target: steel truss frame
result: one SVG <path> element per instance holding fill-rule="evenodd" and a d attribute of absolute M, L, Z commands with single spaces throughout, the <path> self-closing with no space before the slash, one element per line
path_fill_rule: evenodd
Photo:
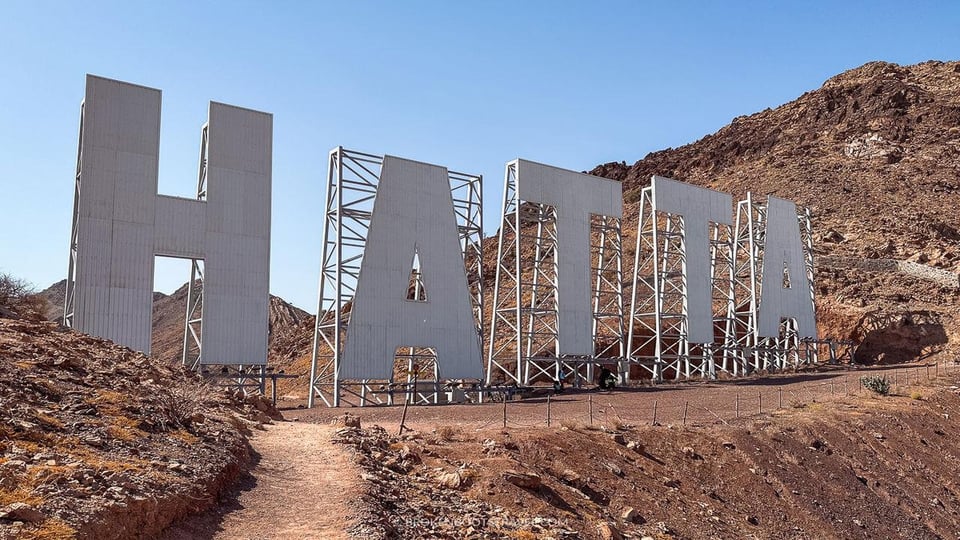
<path fill-rule="evenodd" d="M 339 378 L 339 369 L 349 324 L 351 303 L 355 293 L 384 157 L 337 147 L 329 152 L 326 197 L 324 210 L 323 239 L 317 313 L 312 351 L 308 407 L 314 407 L 317 397 L 328 407 L 339 407 L 345 401 L 356 406 L 393 404 L 399 396 L 411 404 L 440 403 L 442 390 L 452 383 L 440 380 L 436 356 L 432 349 L 404 348 L 396 355 L 397 365 L 404 361 L 405 368 L 388 380 L 347 380 Z M 459 236 L 475 317 L 478 338 L 483 344 L 482 227 L 482 176 L 448 171 Z M 420 295 L 418 272 L 414 269 L 415 298 Z M 465 384 L 474 389 L 480 388 L 478 382 Z"/>
<path fill-rule="evenodd" d="M 79 205 L 82 180 L 81 176 L 83 159 L 83 132 L 85 104 L 81 102 L 80 111 L 78 145 L 75 178 L 75 187 L 71 236 L 69 251 L 68 274 L 65 286 L 65 293 L 63 315 L 63 324 L 67 327 L 73 327 L 75 307 L 75 290 L 76 268 L 78 252 L 79 220 Z"/>
<path fill-rule="evenodd" d="M 757 370 L 780 370 L 816 362 L 819 341 L 798 339 L 795 319 L 782 321 L 780 338 L 759 339 L 757 330 L 766 212 L 766 206 L 754 203 L 752 193 L 738 203 L 735 225 L 710 224 L 710 252 L 714 315 L 715 341 L 707 344 L 691 344 L 687 339 L 686 271 L 684 225 L 682 216 L 657 211 L 654 206 L 652 188 L 648 186 L 641 193 L 627 348 L 630 363 L 642 366 L 654 382 L 695 377 L 715 378 L 718 372 L 741 376 Z M 803 209 L 798 215 L 804 249 L 806 278 L 812 301 L 814 297 L 813 239 L 809 209 Z"/>
<path fill-rule="evenodd" d="M 521 200 L 517 190 L 518 161 L 506 164 L 502 218 L 498 236 L 497 266 L 493 296 L 493 307 L 487 353 L 486 385 L 529 385 L 539 382 L 569 381 L 576 387 L 593 380 L 594 366 L 600 362 L 617 362 L 621 367 L 625 357 L 621 218 L 595 215 L 591 217 L 591 272 L 594 276 L 592 299 L 593 309 L 593 339 L 597 348 L 592 356 L 565 355 L 559 350 L 558 299 L 558 258 L 557 214 L 554 206 Z M 521 254 L 534 251 L 533 261 L 524 261 Z"/>
<path fill-rule="evenodd" d="M 655 381 L 661 381 L 665 378 L 716 377 L 718 359 L 725 358 L 726 333 L 719 343 L 695 344 L 688 342 L 688 317 L 686 297 L 686 270 L 685 223 L 681 215 L 657 211 L 654 206 L 652 187 L 641 189 L 631 304 L 631 322 L 628 332 L 628 348 L 631 362 L 639 365 Z M 729 225 L 710 223 L 710 259 L 715 328 L 727 328 L 726 306 L 730 303 L 730 283 L 734 265 L 733 232 Z M 726 369 L 721 360 L 720 369 Z"/>

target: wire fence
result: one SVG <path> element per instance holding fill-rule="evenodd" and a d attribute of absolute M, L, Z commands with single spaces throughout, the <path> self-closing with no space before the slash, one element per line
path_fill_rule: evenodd
<path fill-rule="evenodd" d="M 815 373 L 806 376 L 819 379 L 811 382 L 786 382 L 781 378 L 762 378 L 750 380 L 732 380 L 717 384 L 704 385 L 689 384 L 613 390 L 617 395 L 599 391 L 595 392 L 562 393 L 516 400 L 506 400 L 484 408 L 485 412 L 499 409 L 498 414 L 480 419 L 481 424 L 471 423 L 470 427 L 479 430 L 490 428 L 574 428 L 592 426 L 614 429 L 631 426 L 731 424 L 739 419 L 791 409 L 801 409 L 845 398 L 875 394 L 862 383 L 866 377 L 886 378 L 892 394 L 900 394 L 912 387 L 923 385 L 960 369 L 956 364 L 938 362 L 903 368 L 864 371 Z"/>

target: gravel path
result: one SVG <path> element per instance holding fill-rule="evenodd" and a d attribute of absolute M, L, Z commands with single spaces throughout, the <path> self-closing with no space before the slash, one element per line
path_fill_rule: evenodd
<path fill-rule="evenodd" d="M 266 431 L 256 433 L 251 442 L 259 460 L 249 476 L 243 479 L 238 489 L 211 511 L 181 523 L 166 533 L 165 540 L 208 539 L 349 539 L 345 531 L 353 522 L 350 518 L 352 507 L 359 496 L 360 472 L 345 449 L 329 442 L 333 426 L 296 422 L 280 422 L 266 427 Z"/>

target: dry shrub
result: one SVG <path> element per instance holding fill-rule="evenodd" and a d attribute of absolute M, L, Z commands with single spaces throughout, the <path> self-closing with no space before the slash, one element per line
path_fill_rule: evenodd
<path fill-rule="evenodd" d="M 437 426 L 434 430 L 439 439 L 444 441 L 449 442 L 456 440 L 458 436 L 463 432 L 459 427 L 445 425 L 443 426 Z"/>
<path fill-rule="evenodd" d="M 923 398 L 923 394 L 919 391 L 915 390 L 911 392 L 910 397 L 911 399 L 918 400 L 922 400 Z"/>
<path fill-rule="evenodd" d="M 560 422 L 561 427 L 565 428 L 569 430 L 578 430 L 583 427 L 582 423 L 574 420 L 566 419 L 562 419 Z"/>
<path fill-rule="evenodd" d="M 49 303 L 46 298 L 37 294 L 32 285 L 24 280 L 19 279 L 5 273 L 0 273 L 0 308 L 11 311 L 21 318 L 33 321 L 42 321 L 46 319 L 46 314 L 49 308 Z"/>
<path fill-rule="evenodd" d="M 202 411 L 209 395 L 212 390 L 209 384 L 199 381 L 186 381 L 181 384 L 172 386 L 157 394 L 159 421 L 161 428 L 165 431 L 173 430 L 179 428 L 189 428 L 194 417 Z"/>

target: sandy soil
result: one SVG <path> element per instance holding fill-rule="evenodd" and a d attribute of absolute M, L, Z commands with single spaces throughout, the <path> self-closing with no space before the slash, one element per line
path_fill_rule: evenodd
<path fill-rule="evenodd" d="M 360 472 L 353 462 L 347 450 L 330 442 L 332 426 L 295 422 L 279 422 L 256 434 L 251 440 L 257 462 L 250 474 L 242 480 L 236 490 L 225 498 L 214 510 L 182 522 L 167 532 L 163 538 L 167 540 L 210 539 L 349 539 L 345 531 L 353 524 L 351 502 L 359 498 Z"/>
<path fill-rule="evenodd" d="M 908 394 L 910 386 L 949 372 L 960 372 L 960 365 L 941 363 L 911 364 L 877 368 L 838 367 L 833 371 L 782 374 L 717 381 L 695 381 L 625 388 L 609 391 L 567 389 L 564 393 L 551 396 L 549 406 L 546 394 L 509 401 L 506 408 L 506 427 L 511 428 L 547 427 L 548 409 L 551 425 L 555 427 L 566 424 L 595 425 L 627 424 L 636 426 L 656 424 L 701 425 L 723 424 L 736 419 L 817 402 L 863 393 L 860 383 L 861 376 L 887 376 L 894 385 L 893 391 Z M 428 432 L 440 426 L 453 426 L 472 431 L 502 428 L 504 413 L 503 402 L 462 405 L 418 406 L 408 408 L 405 426 Z M 285 418 L 325 424 L 344 412 L 360 417 L 364 425 L 377 424 L 395 432 L 399 424 L 403 407 L 343 407 L 336 409 L 317 407 L 313 409 L 287 408 L 280 402 Z"/>

